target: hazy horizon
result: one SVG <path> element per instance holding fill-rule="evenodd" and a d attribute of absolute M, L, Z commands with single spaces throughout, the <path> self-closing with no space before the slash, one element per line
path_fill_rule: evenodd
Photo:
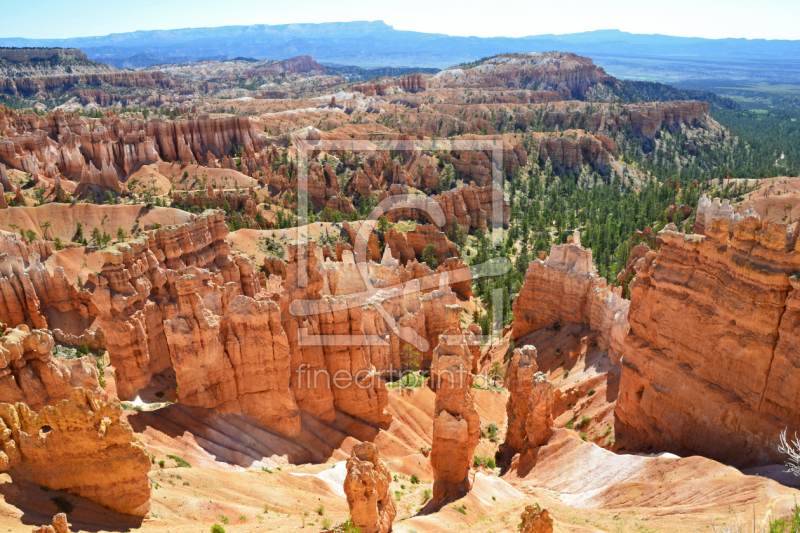
<path fill-rule="evenodd" d="M 140 31 L 169 31 L 194 28 L 214 28 L 230 26 L 309 24 L 381 20 L 398 30 L 476 37 L 521 37 L 552 34 L 561 35 L 611 29 L 638 34 L 715 39 L 732 38 L 780 40 L 800 40 L 800 3 L 788 0 L 768 0 L 757 5 L 739 0 L 730 1 L 723 7 L 710 0 L 674 0 L 667 9 L 657 4 L 644 5 L 628 0 L 612 0 L 603 4 L 603 10 L 588 0 L 577 0 L 566 7 L 559 4 L 536 5 L 520 0 L 510 0 L 489 4 L 472 0 L 433 3 L 414 0 L 405 3 L 403 13 L 389 6 L 358 0 L 346 0 L 336 3 L 312 0 L 296 5 L 255 0 L 241 0 L 234 11 L 220 11 L 219 5 L 208 0 L 142 0 L 134 4 L 115 4 L 113 9 L 103 0 L 83 0 L 77 10 L 74 4 L 53 0 L 43 0 L 38 5 L 39 16 L 31 18 L 29 10 L 9 6 L 3 9 L 5 23 L 0 31 L 0 38 L 55 39 L 92 37 Z"/>

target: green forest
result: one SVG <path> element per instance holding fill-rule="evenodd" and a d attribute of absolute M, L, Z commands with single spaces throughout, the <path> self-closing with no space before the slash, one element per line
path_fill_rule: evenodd
<path fill-rule="evenodd" d="M 597 272 L 611 283 L 626 265 L 630 252 L 630 241 L 635 231 L 651 227 L 656 233 L 667 224 L 666 211 L 671 204 L 687 204 L 695 208 L 702 193 L 736 199 L 743 188 L 721 188 L 719 178 L 742 178 L 755 179 L 779 176 L 797 176 L 800 171 L 800 110 L 792 101 L 780 100 L 778 105 L 712 106 L 712 116 L 725 130 L 711 145 L 693 147 L 682 130 L 659 132 L 657 145 L 650 149 L 644 139 L 620 134 L 616 138 L 623 159 L 653 177 L 638 190 L 625 186 L 616 173 L 600 173 L 585 166 L 580 176 L 568 172 L 558 175 L 533 163 L 525 172 L 517 172 L 507 178 L 506 189 L 511 205 L 511 223 L 504 243 L 493 245 L 482 232 L 470 237 L 471 250 L 465 251 L 469 264 L 478 265 L 492 257 L 506 257 L 514 266 L 505 276 L 478 280 L 473 288 L 486 307 L 486 314 L 478 317 L 483 330 L 488 333 L 494 316 L 496 327 L 509 324 L 513 319 L 510 306 L 522 285 L 529 262 L 534 260 L 538 250 L 549 251 L 551 245 L 565 242 L 575 229 L 580 230 L 582 245 L 591 248 Z M 503 309 L 493 309 L 491 292 L 502 288 L 504 296 Z M 691 231 L 693 216 L 682 222 L 684 230 Z"/>

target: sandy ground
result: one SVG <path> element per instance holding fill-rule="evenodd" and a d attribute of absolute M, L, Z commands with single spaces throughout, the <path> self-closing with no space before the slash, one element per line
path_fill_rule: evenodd
<path fill-rule="evenodd" d="M 77 231 L 77 222 L 82 222 L 84 236 L 89 239 L 94 228 L 98 228 L 116 238 L 118 229 L 122 228 L 128 236 L 135 234 L 138 229 L 144 230 L 144 225 L 158 223 L 164 226 L 188 222 L 194 215 L 177 209 L 158 207 L 148 207 L 144 205 L 99 205 L 82 203 L 68 204 L 52 203 L 37 207 L 17 207 L 0 210 L 0 231 L 13 232 L 12 224 L 17 226 L 16 232 L 32 230 L 36 233 L 38 238 L 53 240 L 57 237 L 66 242 L 70 242 Z M 47 222 L 51 222 L 49 227 L 41 227 Z"/>

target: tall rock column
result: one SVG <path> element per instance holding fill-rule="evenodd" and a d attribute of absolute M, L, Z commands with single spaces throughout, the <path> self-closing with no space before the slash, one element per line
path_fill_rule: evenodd
<path fill-rule="evenodd" d="M 436 395 L 431 462 L 434 472 L 433 499 L 436 504 L 470 489 L 469 472 L 474 452 L 480 437 L 480 419 L 474 404 L 472 389 L 473 377 L 470 372 L 472 361 L 468 335 L 464 335 L 460 325 L 461 306 L 449 305 L 445 308 L 448 328 L 439 338 L 439 344 L 434 353 L 432 379 L 436 381 Z"/>
<path fill-rule="evenodd" d="M 552 414 L 554 399 L 554 387 L 542 372 L 536 372 L 533 377 L 530 394 L 528 400 L 528 413 L 525 424 L 525 432 L 526 436 L 523 446 L 523 452 L 537 448 L 547 443 L 552 434 L 553 421 Z"/>
<path fill-rule="evenodd" d="M 207 408 L 215 407 L 237 399 L 237 392 L 232 365 L 226 356 L 220 334 L 220 318 L 206 308 L 196 289 L 197 278 L 193 275 L 184 275 L 176 280 L 177 304 L 176 316 L 164 322 L 164 328 L 178 382 L 180 403 Z"/>
<path fill-rule="evenodd" d="M 526 436 L 525 427 L 529 411 L 529 400 L 533 383 L 533 376 L 538 371 L 536 347 L 529 345 L 515 349 L 513 357 L 507 373 L 506 385 L 510 393 L 509 399 L 506 405 L 507 415 L 507 429 L 506 438 L 503 448 L 513 454 L 520 453 Z"/>
<path fill-rule="evenodd" d="M 378 448 L 374 443 L 364 442 L 353 447 L 351 456 L 347 462 L 347 475 L 344 482 L 344 489 L 353 523 L 361 528 L 362 533 L 386 533 L 392 531 L 392 524 L 397 513 L 395 503 L 389 490 L 389 486 L 391 482 L 391 474 L 386 465 L 379 457 Z"/>
<path fill-rule="evenodd" d="M 264 425 L 274 427 L 285 435 L 296 436 L 300 430 L 300 412 L 290 388 L 291 376 L 289 343 L 281 322 L 280 309 L 274 301 L 257 301 L 240 294 L 228 305 L 226 314 L 222 318 L 221 330 L 227 356 L 231 364 L 240 406 Z"/>
<path fill-rule="evenodd" d="M 553 421 L 552 414 L 554 399 L 554 387 L 544 374 L 538 371 L 536 360 L 537 354 L 535 347 L 528 345 L 515 350 L 509 369 L 507 384 L 510 394 L 507 405 L 508 427 L 503 450 L 511 454 L 522 453 L 546 444 L 552 434 Z"/>

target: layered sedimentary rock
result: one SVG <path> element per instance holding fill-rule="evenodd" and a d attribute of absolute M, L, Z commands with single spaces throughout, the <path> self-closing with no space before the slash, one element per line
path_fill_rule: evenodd
<path fill-rule="evenodd" d="M 224 222 L 224 213 L 220 211 L 208 211 L 190 223 L 145 232 L 137 239 L 108 248 L 103 253 L 105 263 L 99 275 L 89 276 L 95 287 L 91 300 L 98 310 L 98 321 L 104 332 L 112 363 L 115 367 L 118 391 L 121 398 L 129 398 L 137 389 L 146 385 L 153 375 L 171 366 L 169 347 L 164 332 L 164 320 L 175 315 L 177 295 L 176 284 L 182 273 L 194 275 L 198 282 L 198 292 L 211 312 L 220 315 L 231 300 L 240 294 L 254 296 L 260 289 L 255 279 L 243 284 L 242 268 L 247 268 L 247 260 L 235 261 L 224 238 L 229 231 Z"/>
<path fill-rule="evenodd" d="M 299 412 L 290 387 L 290 364 L 289 341 L 282 327 L 280 307 L 273 301 L 256 301 L 269 297 L 262 291 L 249 258 L 231 255 L 224 237 L 228 231 L 221 212 L 208 211 L 193 222 L 148 232 L 141 238 L 104 250 L 105 266 L 95 281 L 93 300 L 100 312 L 99 321 L 105 334 L 110 358 L 115 367 L 118 392 L 122 398 L 132 397 L 137 389 L 147 385 L 154 375 L 170 368 L 175 371 L 181 403 L 202 407 L 245 412 L 264 425 L 271 426 L 286 434 L 296 434 L 299 430 Z"/>
<path fill-rule="evenodd" d="M 437 263 L 436 265 L 443 264 L 450 258 L 458 258 L 460 255 L 456 247 L 447 237 L 444 232 L 440 231 L 436 226 L 428 224 L 418 225 L 412 230 L 404 234 L 393 228 L 386 232 L 385 237 L 386 246 L 392 250 L 392 255 L 400 260 L 404 264 L 415 259 L 422 259 L 424 250 L 430 245 L 434 247 L 432 251 Z"/>
<path fill-rule="evenodd" d="M 24 403 L 34 410 L 57 403 L 71 395 L 73 388 L 80 387 L 101 397 L 106 396 L 98 384 L 99 373 L 95 361 L 90 356 L 68 360 L 52 356 L 51 351 L 54 346 L 53 336 L 46 330 L 30 330 L 25 324 L 13 329 L 8 329 L 0 340 L 0 402 L 9 403 Z"/>
<path fill-rule="evenodd" d="M 122 409 L 120 402 L 114 399 L 106 403 L 97 394 L 74 388 L 71 395 L 54 406 L 45 407 L 36 413 L 24 404 L 0 404 L 0 428 L 4 436 L 0 444 L 0 470 L 11 473 L 12 478 L 22 478 L 55 490 L 66 490 L 95 501 L 111 509 L 122 513 L 143 516 L 149 511 L 150 482 L 147 476 L 151 462 L 143 444 L 136 438 L 129 424 L 120 420 Z"/>
<path fill-rule="evenodd" d="M 506 405 L 507 419 L 507 431 L 504 445 L 514 453 L 521 452 L 526 435 L 525 428 L 529 410 L 529 402 L 534 376 L 538 371 L 536 347 L 529 345 L 515 349 L 506 376 L 506 385 L 510 393 L 509 399 Z"/>
<path fill-rule="evenodd" d="M 778 434 L 785 428 L 799 427 L 798 409 L 800 398 L 793 383 L 798 357 L 797 271 L 800 267 L 796 243 L 784 225 L 749 216 L 732 226 L 728 217 L 714 218 L 703 236 L 667 230 L 658 233 L 662 243 L 659 250 L 637 260 L 635 280 L 630 284 L 631 298 L 629 317 L 631 331 L 625 342 L 620 392 L 616 409 L 618 423 L 617 434 L 623 436 L 626 447 L 633 449 L 654 449 L 682 454 L 698 454 L 740 466 L 782 462 L 785 456 L 777 451 Z"/>
<path fill-rule="evenodd" d="M 161 72 L 141 72 L 118 71 L 114 72 L 102 72 L 81 74 L 32 77 L 7 78 L 0 80 L 0 91 L 7 94 L 28 96 L 76 86 L 91 85 L 109 85 L 130 88 L 169 88 L 173 86 L 172 80 Z"/>
<path fill-rule="evenodd" d="M 13 327 L 24 324 L 34 328 L 45 329 L 58 326 L 61 316 L 68 314 L 78 317 L 83 325 L 88 326 L 95 311 L 90 302 L 90 295 L 77 290 L 75 286 L 67 279 L 62 267 L 55 267 L 51 272 L 41 264 L 38 252 L 30 251 L 34 249 L 50 253 L 49 247 L 39 247 L 29 246 L 26 261 L 23 254 L 16 256 L 5 254 L 0 255 L 0 321 Z"/>
<path fill-rule="evenodd" d="M 612 288 L 607 285 L 606 280 L 598 275 L 593 265 L 591 249 L 585 249 L 578 244 L 555 245 L 545 260 L 537 259 L 529 264 L 524 284 L 513 305 L 514 319 L 512 335 L 515 340 L 531 332 L 558 322 L 569 322 L 588 323 L 589 327 L 598 334 L 598 341 L 602 347 L 609 349 L 612 359 L 618 359 L 629 328 L 627 317 L 629 302 L 621 297 L 621 288 Z"/>
<path fill-rule="evenodd" d="M 402 219 L 414 219 L 427 224 L 433 224 L 437 223 L 430 209 L 426 207 L 430 201 L 436 202 L 444 214 L 445 222 L 441 229 L 446 232 L 452 230 L 456 223 L 465 232 L 471 229 L 481 229 L 486 230 L 495 227 L 507 227 L 510 220 L 510 206 L 503 192 L 493 184 L 482 188 L 472 183 L 468 186 L 445 192 L 429 199 L 420 196 L 418 202 L 408 201 L 402 209 L 394 209 L 386 214 L 387 219 L 392 222 L 396 222 Z M 381 199 L 396 194 L 407 194 L 407 188 L 397 188 L 382 193 Z"/>
<path fill-rule="evenodd" d="M 433 498 L 436 503 L 464 493 L 471 487 L 469 472 L 474 452 L 480 437 L 480 419 L 474 404 L 472 392 L 472 356 L 469 347 L 474 341 L 472 334 L 463 332 L 460 325 L 461 306 L 446 306 L 447 330 L 440 336 L 439 344 L 435 351 L 431 377 L 435 384 L 436 394 L 432 448 L 430 458 L 434 474 Z"/>
<path fill-rule="evenodd" d="M 247 118 L 214 118 L 204 115 L 177 121 L 129 119 L 124 120 L 113 114 L 98 120 L 65 114 L 62 110 L 43 116 L 6 111 L 0 110 L 0 127 L 4 132 L 4 137 L 0 138 L 0 161 L 8 167 L 31 173 L 36 178 L 40 172 L 55 180 L 59 174 L 88 186 L 93 185 L 108 187 L 121 192 L 118 181 L 133 171 L 137 165 L 161 161 L 206 162 L 209 157 L 220 158 L 230 153 L 235 145 L 242 148 L 244 160 L 253 159 L 264 146 L 265 135 L 255 130 Z"/>
<path fill-rule="evenodd" d="M 15 235 L 10 235 L 4 234 L 0 236 L 0 254 L 9 254 L 9 259 L 15 256 L 20 257 L 24 263 L 32 263 L 31 254 L 38 254 L 39 260 L 45 260 L 54 253 L 49 241 L 38 240 L 30 242 Z"/>
<path fill-rule="evenodd" d="M 391 474 L 384 461 L 380 459 L 377 446 L 369 441 L 354 446 L 350 457 L 347 462 L 347 475 L 345 479 L 343 488 L 346 495 L 353 524 L 361 528 L 362 533 L 386 533 L 392 530 L 392 524 L 397 513 L 396 506 L 389 487 L 392 480 Z"/>
<path fill-rule="evenodd" d="M 520 349 L 516 349 L 509 367 L 508 377 L 509 401 L 507 405 L 508 429 L 503 448 L 512 454 L 534 450 L 547 442 L 552 434 L 553 421 L 552 412 L 554 397 L 554 388 L 543 373 L 539 372 L 536 361 L 537 352 L 533 346 L 527 345 Z"/>
<path fill-rule="evenodd" d="M 552 136 L 541 136 L 539 147 L 539 159 L 550 159 L 554 167 L 562 171 L 569 170 L 579 174 L 584 163 L 588 164 L 600 170 L 604 170 L 610 166 L 610 155 L 601 142 L 594 135 L 584 135 L 576 133 L 565 132 L 563 136 L 556 137 Z"/>
<path fill-rule="evenodd" d="M 591 60 L 571 53 L 549 52 L 550 53 L 503 54 L 487 59 L 477 66 L 465 71 L 457 67 L 442 71 L 435 79 L 436 83 L 429 83 L 430 86 L 483 88 L 497 87 L 507 90 L 526 87 L 530 84 L 535 85 L 537 89 L 557 91 L 562 97 L 577 97 L 584 94 L 593 86 L 612 78 L 607 75 L 601 67 L 595 66 Z"/>
<path fill-rule="evenodd" d="M 632 107 L 628 114 L 628 123 L 633 133 L 649 138 L 654 138 L 656 133 L 664 127 L 672 127 L 684 124 L 692 124 L 699 119 L 708 115 L 711 107 L 708 102 L 693 101 L 677 102 L 658 102 Z"/>

